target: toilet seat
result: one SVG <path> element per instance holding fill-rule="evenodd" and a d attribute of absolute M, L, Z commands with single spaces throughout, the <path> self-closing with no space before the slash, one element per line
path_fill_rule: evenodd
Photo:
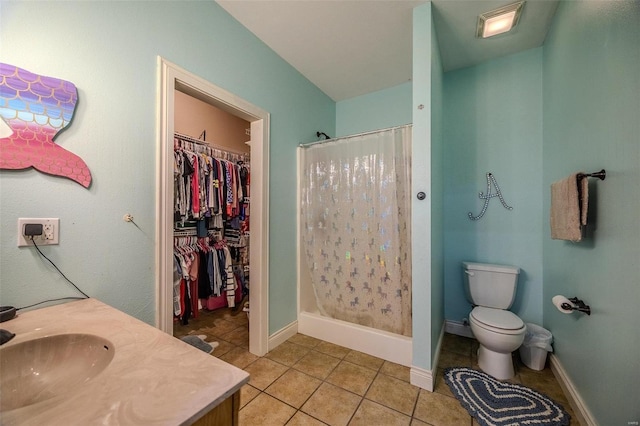
<path fill-rule="evenodd" d="M 477 306 L 470 312 L 470 319 L 475 322 L 477 326 L 492 332 L 496 333 L 514 335 L 521 334 L 526 328 L 523 321 L 516 315 L 511 312 L 506 310 Z"/>

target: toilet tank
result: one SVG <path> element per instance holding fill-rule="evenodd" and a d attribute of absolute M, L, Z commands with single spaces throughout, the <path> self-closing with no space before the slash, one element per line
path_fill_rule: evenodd
<path fill-rule="evenodd" d="M 489 307 L 499 309 L 509 309 L 513 303 L 515 297 L 518 277 L 520 269 L 516 267 L 503 265 L 463 262 L 463 270 L 465 289 L 468 300 L 475 305 Z"/>

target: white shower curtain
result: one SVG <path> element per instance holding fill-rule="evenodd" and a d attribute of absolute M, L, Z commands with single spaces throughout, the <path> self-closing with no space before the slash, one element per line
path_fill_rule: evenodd
<path fill-rule="evenodd" d="M 303 247 L 319 310 L 326 316 L 411 337 L 410 177 L 411 126 L 403 127 L 329 141 L 302 148 L 301 159 L 301 223 Z"/>

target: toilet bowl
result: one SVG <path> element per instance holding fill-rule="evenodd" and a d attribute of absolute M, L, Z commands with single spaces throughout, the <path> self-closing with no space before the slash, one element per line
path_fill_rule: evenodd
<path fill-rule="evenodd" d="M 523 342 L 526 331 L 526 327 L 522 320 L 510 311 L 479 306 L 473 309 L 470 315 L 470 323 L 471 329 L 479 344 L 478 357 L 478 365 L 485 372 L 500 380 L 510 379 L 515 375 L 512 360 L 512 352 L 519 348 Z"/>
<path fill-rule="evenodd" d="M 524 339 L 526 328 L 524 322 L 515 314 L 507 310 L 512 306 L 516 293 L 518 276 L 521 269 L 511 266 L 463 262 L 464 278 L 467 297 L 474 307 L 469 316 L 469 320 L 472 331 L 479 344 L 478 357 L 479 367 L 485 372 L 500 380 L 511 379 L 514 375 L 514 371 L 511 353 L 520 347 Z"/>

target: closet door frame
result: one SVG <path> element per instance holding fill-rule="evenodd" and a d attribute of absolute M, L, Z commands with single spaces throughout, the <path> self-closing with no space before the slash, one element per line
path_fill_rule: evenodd
<path fill-rule="evenodd" d="M 268 264 L 269 254 L 268 250 L 269 220 L 268 216 L 269 148 L 269 133 L 270 113 L 158 56 L 158 125 L 156 197 L 156 311 L 155 322 L 158 329 L 173 335 L 173 191 L 174 94 L 177 90 L 223 110 L 250 122 L 251 128 L 251 215 L 250 248 L 250 287 L 249 352 L 262 357 L 268 350 Z"/>

